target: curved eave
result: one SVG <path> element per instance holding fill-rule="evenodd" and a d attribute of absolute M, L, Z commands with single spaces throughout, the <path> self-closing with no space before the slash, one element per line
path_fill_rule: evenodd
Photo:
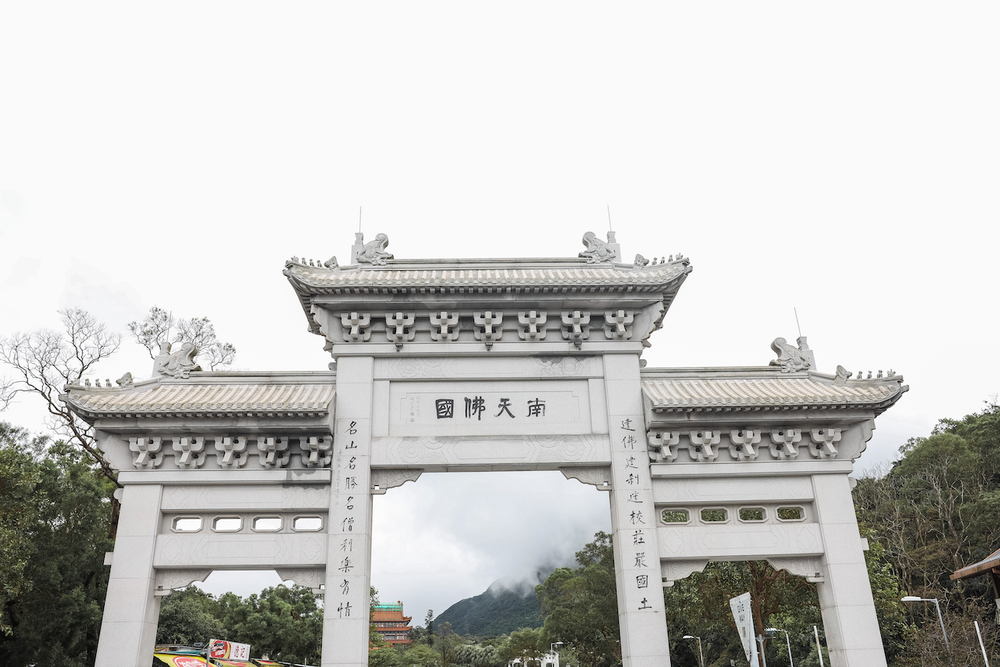
<path fill-rule="evenodd" d="M 653 412 L 661 415 L 691 413 L 782 412 L 862 410 L 880 414 L 897 402 L 908 389 L 900 377 L 877 381 L 857 381 L 837 384 L 832 377 L 813 373 L 785 375 L 775 370 L 750 368 L 744 376 L 720 369 L 714 370 L 705 369 L 701 374 L 688 371 L 672 376 L 668 372 L 655 377 L 644 377 L 642 383 L 644 396 Z"/>
<path fill-rule="evenodd" d="M 73 411 L 89 423 L 104 419 L 167 419 L 180 418 L 189 419 L 194 418 L 205 419 L 228 418 L 290 419 L 301 418 L 323 418 L 329 415 L 329 410 L 309 412 L 283 411 L 208 412 L 202 411 L 154 411 L 110 412 L 92 411 L 68 401 L 72 407 Z"/>
<path fill-rule="evenodd" d="M 788 404 L 759 405 L 728 405 L 724 406 L 708 405 L 686 405 L 682 406 L 657 404 L 652 405 L 652 410 L 658 414 L 695 413 L 763 412 L 792 411 L 819 410 L 848 410 L 855 409 L 872 410 L 877 416 L 893 405 L 898 400 L 898 396 L 891 400 L 876 404 L 868 403 L 864 404 L 838 403 L 816 403 L 792 405 Z"/>
<path fill-rule="evenodd" d="M 124 390 L 100 387 L 68 386 L 61 398 L 73 411 L 91 424 L 97 420 L 258 418 L 275 419 L 324 418 L 330 414 L 335 396 L 335 375 L 323 373 L 254 375 L 242 373 L 193 373 L 189 380 L 162 378 L 141 382 Z"/>

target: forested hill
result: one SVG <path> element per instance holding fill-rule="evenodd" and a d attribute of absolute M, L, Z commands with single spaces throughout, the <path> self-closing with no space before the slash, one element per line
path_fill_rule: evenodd
<path fill-rule="evenodd" d="M 445 622 L 450 623 L 452 630 L 460 635 L 487 636 L 495 636 L 509 633 L 522 628 L 540 628 L 543 624 L 534 588 L 535 584 L 542 582 L 555 569 L 550 567 L 538 573 L 537 582 L 521 582 L 515 586 L 505 586 L 502 580 L 495 582 L 482 594 L 462 600 L 454 604 L 434 619 L 435 625 L 439 627 Z"/>

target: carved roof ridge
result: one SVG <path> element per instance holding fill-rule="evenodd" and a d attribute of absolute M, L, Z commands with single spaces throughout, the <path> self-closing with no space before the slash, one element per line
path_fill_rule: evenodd
<path fill-rule="evenodd" d="M 590 263 L 586 258 L 574 257 L 466 258 L 425 258 L 387 259 L 384 264 L 354 264 L 325 266 L 315 261 L 294 257 L 286 261 L 286 267 L 292 265 L 314 268 L 333 272 L 342 271 L 388 271 L 418 267 L 424 269 L 429 266 L 440 266 L 444 267 L 463 266 L 501 267 L 510 265 L 519 267 L 576 266 L 608 270 L 614 269 L 637 270 L 655 270 L 670 265 L 689 264 L 689 258 L 685 257 L 637 268 L 632 263 L 622 262 L 610 262 Z"/>

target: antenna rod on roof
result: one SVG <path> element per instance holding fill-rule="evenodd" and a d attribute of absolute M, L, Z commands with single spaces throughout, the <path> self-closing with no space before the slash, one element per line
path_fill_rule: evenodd
<path fill-rule="evenodd" d="M 794 306 L 793 309 L 793 313 L 794 311 L 797 326 L 799 338 L 803 337 L 802 336 L 800 324 L 799 325 L 799 320 L 797 314 L 797 310 Z"/>
<path fill-rule="evenodd" d="M 359 234 L 362 230 L 362 208 L 363 207 L 359 206 Z"/>
<path fill-rule="evenodd" d="M 609 226 L 609 231 L 613 231 L 612 222 L 611 223 L 610 205 L 607 205 L 608 218 Z"/>

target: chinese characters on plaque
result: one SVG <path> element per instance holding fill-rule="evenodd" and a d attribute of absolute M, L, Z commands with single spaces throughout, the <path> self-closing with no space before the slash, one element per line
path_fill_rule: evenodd
<path fill-rule="evenodd" d="M 495 407 L 489 406 L 483 396 L 477 395 L 463 398 L 465 419 L 482 421 L 485 412 L 488 417 L 498 418 L 502 417 L 511 419 L 524 418 L 524 419 L 545 417 L 546 405 L 544 400 L 536 397 L 528 400 L 524 406 L 516 405 L 510 397 L 500 397 Z M 446 398 L 437 398 L 435 402 L 435 414 L 437 419 L 455 419 L 455 405 L 456 399 Z"/>

